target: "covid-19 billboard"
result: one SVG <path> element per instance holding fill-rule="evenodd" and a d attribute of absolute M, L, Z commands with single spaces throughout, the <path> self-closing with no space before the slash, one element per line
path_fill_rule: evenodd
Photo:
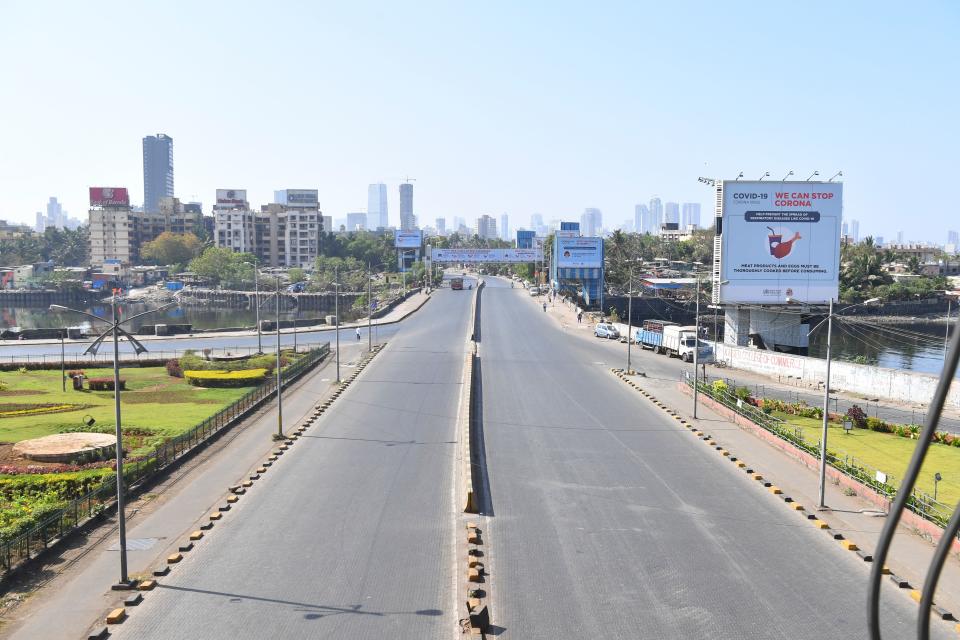
<path fill-rule="evenodd" d="M 558 237 L 556 239 L 556 254 L 557 266 L 561 268 L 599 268 L 603 266 L 603 239 L 598 237 Z"/>
<path fill-rule="evenodd" d="M 815 182 L 756 182 L 724 181 L 723 186 L 721 268 L 719 302 L 726 303 L 786 304 L 792 301 L 818 304 L 837 298 L 838 290 L 842 201 L 842 184 Z"/>
<path fill-rule="evenodd" d="M 403 249 L 404 248 L 420 248 L 422 244 L 422 230 L 409 230 L 405 231 L 399 230 L 395 230 L 395 248 Z"/>

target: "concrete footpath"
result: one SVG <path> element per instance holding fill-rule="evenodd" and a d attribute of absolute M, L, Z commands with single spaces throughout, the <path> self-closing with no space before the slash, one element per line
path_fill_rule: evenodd
<path fill-rule="evenodd" d="M 831 527 L 831 532 L 840 533 L 871 554 L 885 521 L 885 514 L 878 512 L 874 504 L 860 497 L 846 495 L 840 487 L 828 481 L 826 491 L 827 511 L 817 511 L 819 474 L 770 444 L 702 405 L 698 409 L 698 420 L 692 419 L 693 399 L 679 387 L 681 369 L 690 369 L 691 365 L 661 356 L 653 356 L 634 347 L 633 368 L 647 371 L 647 376 L 628 376 L 641 388 L 652 394 L 711 436 L 734 456 L 744 461 L 805 508 L 805 513 L 814 513 Z M 921 588 L 934 551 L 934 544 L 901 523 L 886 563 L 893 573 L 907 580 L 914 589 Z M 605 352 L 620 346 L 625 357 L 626 345 L 599 340 L 593 335 L 594 319 L 584 314 L 581 322 L 577 322 L 577 306 L 558 298 L 554 301 L 547 300 L 547 313 L 553 317 L 561 330 L 576 338 L 590 341 Z M 940 579 L 935 602 L 960 618 L 960 555 L 951 553 Z M 741 384 L 761 384 L 768 388 L 790 389 L 789 385 L 781 385 L 757 375 L 728 369 L 707 369 L 711 377 L 736 378 Z M 705 447 L 703 443 L 691 434 L 690 447 Z M 531 299 L 531 304 L 542 305 L 546 296 Z M 797 515 L 797 526 L 807 526 L 803 515 Z M 895 409 L 903 409 L 896 403 L 879 403 Z M 637 402 L 650 403 L 638 392 Z M 626 362 L 618 359 L 612 366 L 622 367 Z M 612 377 L 611 384 L 625 384 Z"/>
<path fill-rule="evenodd" d="M 133 577 L 147 574 L 175 549 L 189 532 L 197 529 L 216 503 L 226 495 L 229 486 L 240 483 L 274 445 L 271 438 L 277 427 L 277 403 L 269 403 L 254 416 L 224 434 L 215 442 L 127 507 L 128 573 Z M 34 572 L 36 581 L 21 587 L 20 593 L 7 593 L 6 600 L 27 599 L 21 605 L 3 612 L 1 637 L 19 640 L 38 640 L 87 637 L 82 632 L 102 620 L 106 612 L 117 606 L 129 592 L 114 592 L 109 589 L 120 578 L 115 521 L 111 521 L 85 536 L 81 536 Z M 336 378 L 334 353 L 316 369 L 302 378 L 284 393 L 283 409 L 285 430 L 300 422 L 319 401 L 330 394 Z M 366 354 L 364 342 L 341 345 L 341 367 L 348 370 Z"/>

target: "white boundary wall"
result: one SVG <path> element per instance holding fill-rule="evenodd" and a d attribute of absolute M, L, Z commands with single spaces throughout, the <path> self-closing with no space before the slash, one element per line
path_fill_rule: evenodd
<path fill-rule="evenodd" d="M 894 400 L 927 404 L 931 401 L 938 382 L 938 377 L 934 375 L 834 361 L 831 368 L 831 388 L 838 390 Z M 822 388 L 826 375 L 826 361 L 822 359 L 729 345 L 720 343 L 717 347 L 717 358 L 726 361 L 730 367 L 781 378 L 791 377 L 808 386 Z M 954 380 L 947 401 L 948 406 L 960 407 L 960 382 Z"/>

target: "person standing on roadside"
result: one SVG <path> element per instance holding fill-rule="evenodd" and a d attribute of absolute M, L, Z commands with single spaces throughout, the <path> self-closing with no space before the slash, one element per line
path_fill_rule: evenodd
<path fill-rule="evenodd" d="M 356 330 L 356 337 L 357 341 L 360 341 L 361 337 L 361 331 L 359 327 L 357 327 Z"/>
<path fill-rule="evenodd" d="M 542 304 L 543 308 L 543 311 L 546 312 L 547 310 L 547 304 L 545 300 Z"/>
<path fill-rule="evenodd" d="M 577 312 L 577 316 L 578 324 L 581 323 L 582 323 L 582 317 L 583 313 L 581 309 L 580 311 L 579 308 Z"/>

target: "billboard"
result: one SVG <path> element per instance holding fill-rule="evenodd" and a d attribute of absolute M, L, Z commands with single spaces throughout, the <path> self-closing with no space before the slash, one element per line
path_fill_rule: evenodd
<path fill-rule="evenodd" d="M 433 249 L 431 259 L 436 262 L 455 263 L 483 263 L 487 262 L 506 263 L 527 263 L 540 261 L 543 257 L 542 251 L 532 248 L 521 248 L 511 249 Z"/>
<path fill-rule="evenodd" d="M 399 230 L 395 230 L 395 248 L 420 248 L 422 244 L 422 230 L 411 230 L 405 231 Z"/>
<path fill-rule="evenodd" d="M 838 296 L 842 203 L 842 184 L 817 182 L 757 182 L 723 181 L 721 279 L 719 302 L 725 303 L 787 304 L 788 300 L 809 303 L 824 303 Z"/>
<path fill-rule="evenodd" d="M 216 203 L 219 205 L 245 205 L 247 201 L 247 194 L 245 189 L 216 189 Z"/>
<path fill-rule="evenodd" d="M 562 268 L 599 268 L 603 266 L 603 239 L 598 237 L 557 237 L 556 243 L 557 247 L 557 267 Z"/>
<path fill-rule="evenodd" d="M 318 206 L 318 190 L 314 189 L 285 189 L 285 203 L 289 206 L 297 206 L 315 208 Z"/>
<path fill-rule="evenodd" d="M 128 192 L 126 188 L 105 187 L 89 187 L 90 206 L 129 206 L 130 202 Z"/>

